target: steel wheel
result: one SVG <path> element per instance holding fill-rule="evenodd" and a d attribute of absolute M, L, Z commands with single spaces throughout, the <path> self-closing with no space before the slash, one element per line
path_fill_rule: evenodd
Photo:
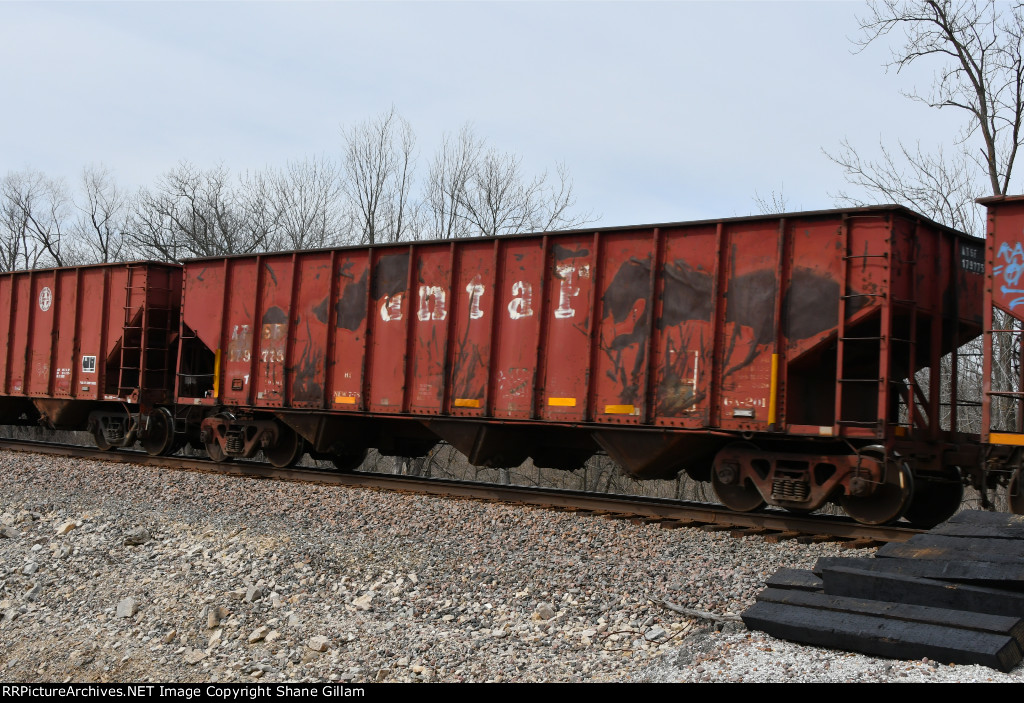
<path fill-rule="evenodd" d="M 344 473 L 348 473 L 352 472 L 362 464 L 366 457 L 368 451 L 364 450 L 362 452 L 351 454 L 337 454 L 331 455 L 330 459 L 334 465 L 337 471 Z"/>
<path fill-rule="evenodd" d="M 963 499 L 963 484 L 958 475 L 955 479 L 924 480 L 916 479 L 912 499 L 904 514 L 913 526 L 929 529 L 949 519 L 959 508 Z"/>
<path fill-rule="evenodd" d="M 99 423 L 93 433 L 94 440 L 97 448 L 103 451 L 109 451 L 115 447 L 106 439 L 102 425 Z"/>
<path fill-rule="evenodd" d="M 863 497 L 844 494 L 840 500 L 841 506 L 850 517 L 863 524 L 880 525 L 894 522 L 900 518 L 909 505 L 914 491 L 914 483 L 912 474 L 905 463 L 897 463 L 891 460 L 885 460 L 885 475 L 883 481 L 870 496 Z"/>
<path fill-rule="evenodd" d="M 147 454 L 154 456 L 168 454 L 174 444 L 174 422 L 170 412 L 165 408 L 160 407 L 149 418 L 149 427 L 146 437 L 140 441 Z"/>
<path fill-rule="evenodd" d="M 305 444 L 303 438 L 290 428 L 279 424 L 277 442 L 262 451 L 270 464 L 277 468 L 285 468 L 295 465 L 305 453 Z"/>
<path fill-rule="evenodd" d="M 713 487 L 716 495 L 721 503 L 731 510 L 739 512 L 749 512 L 765 506 L 765 501 L 758 490 L 749 480 L 740 482 L 737 475 L 735 480 L 725 482 L 720 475 L 719 457 L 716 457 L 710 473 Z M 739 442 L 728 445 L 723 451 L 732 449 L 757 450 L 756 446 L 748 442 Z"/>
<path fill-rule="evenodd" d="M 228 461 L 231 459 L 223 449 L 215 437 L 211 437 L 209 441 L 205 442 L 204 446 L 209 458 L 215 462 L 220 463 Z"/>
<path fill-rule="evenodd" d="M 1017 469 L 1014 473 L 1007 488 L 1007 496 L 1009 507 L 1012 513 L 1018 515 L 1024 514 L 1024 485 L 1022 482 L 1021 469 Z"/>

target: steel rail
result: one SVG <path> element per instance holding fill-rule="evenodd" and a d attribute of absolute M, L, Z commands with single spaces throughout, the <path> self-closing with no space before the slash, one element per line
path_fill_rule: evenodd
<path fill-rule="evenodd" d="M 259 462 L 241 461 L 218 463 L 205 458 L 178 456 L 152 456 L 140 451 L 107 451 L 81 446 L 29 441 L 0 439 L 0 449 L 13 451 L 73 457 L 182 470 L 198 471 L 242 478 L 281 480 L 329 485 L 338 485 L 510 503 L 559 510 L 572 510 L 611 517 L 708 525 L 713 529 L 764 530 L 826 536 L 845 539 L 884 542 L 904 542 L 923 531 L 906 526 L 871 526 L 858 523 L 847 517 L 827 515 L 805 516 L 772 509 L 742 513 L 734 512 L 716 504 L 559 489 L 504 485 L 461 480 L 416 477 L 366 472 L 341 473 L 336 471 L 302 468 L 279 469 Z"/>

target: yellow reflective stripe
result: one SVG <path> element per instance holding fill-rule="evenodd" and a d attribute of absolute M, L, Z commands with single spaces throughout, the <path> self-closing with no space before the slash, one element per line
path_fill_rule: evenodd
<path fill-rule="evenodd" d="M 576 404 L 576 398 L 565 398 L 549 397 L 548 402 L 548 406 L 559 406 L 574 407 Z"/>
<path fill-rule="evenodd" d="M 775 424 L 777 411 L 777 394 L 778 368 L 779 354 L 773 354 L 771 364 L 770 389 L 768 416 L 768 422 L 770 425 Z"/>
<path fill-rule="evenodd" d="M 219 398 L 219 383 L 220 377 L 221 355 L 221 349 L 218 348 L 215 352 L 215 364 L 213 386 L 213 394 L 214 398 Z"/>
<path fill-rule="evenodd" d="M 454 407 L 459 407 L 480 408 L 480 400 L 476 399 L 456 398 L 454 401 Z"/>
<path fill-rule="evenodd" d="M 633 405 L 607 405 L 604 409 L 604 414 L 631 414 L 634 412 L 635 406 Z"/>
<path fill-rule="evenodd" d="M 1024 446 L 1024 434 L 994 433 L 990 433 L 989 438 L 989 443 L 994 444 L 1000 444 L 1020 446 Z"/>

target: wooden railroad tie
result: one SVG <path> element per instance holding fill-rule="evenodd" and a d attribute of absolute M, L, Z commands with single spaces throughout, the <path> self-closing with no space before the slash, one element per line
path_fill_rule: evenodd
<path fill-rule="evenodd" d="M 955 664 L 979 664 L 1008 672 L 1024 660 L 1024 520 L 1017 516 L 966 510 L 939 526 L 904 543 L 882 545 L 874 557 L 821 557 L 812 570 L 781 569 L 768 579 L 766 588 L 742 617 L 748 628 L 762 630 L 773 636 L 804 643 L 899 659 L 928 659 Z M 845 547 L 861 546 L 861 539 L 845 542 Z"/>

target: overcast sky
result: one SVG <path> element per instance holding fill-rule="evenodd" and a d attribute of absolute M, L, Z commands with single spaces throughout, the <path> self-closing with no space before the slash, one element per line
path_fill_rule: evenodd
<path fill-rule="evenodd" d="M 854 55 L 851 42 L 863 2 L 438 2 L 0 3 L 0 174 L 30 167 L 73 182 L 85 164 L 106 164 L 126 187 L 148 185 L 182 159 L 204 166 L 222 163 L 234 171 L 282 165 L 289 159 L 340 152 L 341 128 L 395 108 L 416 130 L 422 173 L 442 135 L 470 122 L 494 146 L 520 154 L 527 169 L 539 172 L 562 160 L 574 178 L 578 209 L 593 211 L 604 226 L 746 215 L 757 211 L 752 197 L 782 190 L 791 210 L 831 208 L 843 174 L 821 153 L 847 138 L 871 156 L 881 141 L 918 140 L 926 147 L 950 141 L 959 116 L 941 114 L 901 97 L 900 91 L 929 83 L 932 69 L 924 66 L 913 74 L 885 73 L 883 47 Z"/>

